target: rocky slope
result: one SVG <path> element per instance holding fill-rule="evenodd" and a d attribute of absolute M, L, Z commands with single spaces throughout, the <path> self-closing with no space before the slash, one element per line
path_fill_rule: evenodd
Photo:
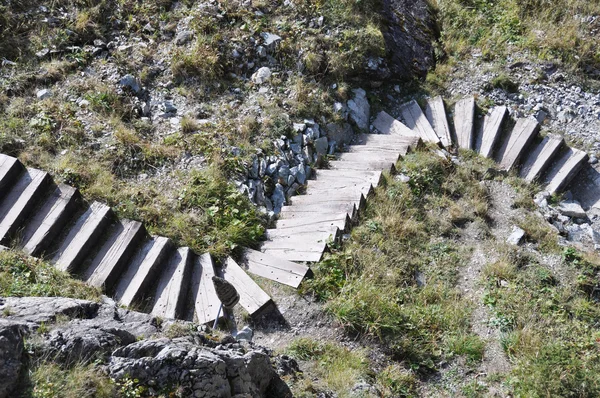
<path fill-rule="evenodd" d="M 0 298 L 0 309 L 3 315 L 0 320 L 0 397 L 10 397 L 24 393 L 27 386 L 28 368 L 44 358 L 67 367 L 76 364 L 97 363 L 97 371 L 118 382 L 126 378 L 148 387 L 148 394 L 155 395 L 159 391 L 177 391 L 178 396 L 211 397 L 279 397 L 292 396 L 288 388 L 276 372 L 271 352 L 246 341 L 238 341 L 229 335 L 219 339 L 195 331 L 193 324 L 166 322 L 148 315 L 119 308 L 107 298 L 101 303 L 75 299 L 34 297 L 16 298 Z"/>

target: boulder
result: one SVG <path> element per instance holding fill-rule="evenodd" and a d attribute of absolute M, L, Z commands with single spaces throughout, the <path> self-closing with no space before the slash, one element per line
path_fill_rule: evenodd
<path fill-rule="evenodd" d="M 252 76 L 252 81 L 256 84 L 260 85 L 266 82 L 270 79 L 272 73 L 271 72 L 270 68 L 266 67 L 260 67 Z"/>
<path fill-rule="evenodd" d="M 582 218 L 584 219 L 588 217 L 585 211 L 582 207 L 579 202 L 573 200 L 571 201 L 563 201 L 559 203 L 558 207 L 558 211 L 562 214 L 569 217 L 576 218 Z"/>
<path fill-rule="evenodd" d="M 5 398 L 15 396 L 10 394 L 14 390 L 19 379 L 19 375 L 22 367 L 22 363 L 24 347 L 23 337 L 26 333 L 28 329 L 25 325 L 18 322 L 12 322 L 4 319 L 0 319 L 0 398 Z"/>
<path fill-rule="evenodd" d="M 382 31 L 385 40 L 387 53 L 390 54 L 389 67 L 393 75 L 398 78 L 405 79 L 416 77 L 424 78 L 429 70 L 435 65 L 434 48 L 433 44 L 439 35 L 427 1 L 423 0 L 384 0 L 381 12 L 384 27 Z"/>
<path fill-rule="evenodd" d="M 330 123 L 325 126 L 325 129 L 330 140 L 336 141 L 339 145 L 343 145 L 350 144 L 354 137 L 354 132 L 351 125 L 347 123 L 339 124 L 334 123 Z"/>
<path fill-rule="evenodd" d="M 506 240 L 508 244 L 515 245 L 519 245 L 525 236 L 525 231 L 517 226 L 513 226 L 513 228 L 510 236 Z"/>
<path fill-rule="evenodd" d="M 369 127 L 370 111 L 370 106 L 364 90 L 359 88 L 360 89 L 354 89 L 353 92 L 355 94 L 354 98 L 348 101 L 347 106 L 348 107 L 350 120 L 356 125 L 358 129 L 364 132 L 368 132 Z"/>

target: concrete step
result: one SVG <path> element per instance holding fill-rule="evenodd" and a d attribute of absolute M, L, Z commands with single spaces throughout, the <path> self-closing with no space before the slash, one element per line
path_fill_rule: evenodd
<path fill-rule="evenodd" d="M 447 148 L 452 147 L 452 140 L 451 133 L 443 100 L 441 96 L 437 96 L 428 100 L 426 106 L 425 115 L 440 141 L 443 146 Z"/>
<path fill-rule="evenodd" d="M 121 305 L 130 306 L 139 302 L 144 296 L 150 296 L 150 287 L 157 279 L 160 274 L 161 267 L 174 250 L 174 246 L 170 239 L 163 237 L 155 237 L 148 240 L 138 252 L 133 257 L 120 277 L 115 289 L 114 297 Z"/>
<path fill-rule="evenodd" d="M 116 283 L 124 270 L 128 261 L 131 257 L 138 249 L 146 234 L 145 228 L 140 222 L 131 220 L 123 220 L 117 222 L 113 227 L 107 240 L 94 257 L 90 265 L 83 274 L 83 278 L 89 284 L 99 288 L 103 287 L 107 292 L 111 292 Z"/>
<path fill-rule="evenodd" d="M 510 171 L 516 166 L 521 158 L 527 152 L 530 143 L 532 142 L 539 130 L 539 125 L 536 120 L 528 118 L 518 118 L 516 123 L 509 136 L 505 141 L 500 150 L 498 158 L 499 168 Z"/>
<path fill-rule="evenodd" d="M 544 171 L 550 166 L 554 158 L 560 150 L 564 142 L 563 138 L 559 136 L 548 135 L 534 148 L 525 161 L 520 171 L 520 176 L 530 183 L 541 176 Z"/>
<path fill-rule="evenodd" d="M 216 294 L 212 278 L 215 274 L 214 267 L 210 254 L 206 253 L 195 258 L 193 263 L 191 281 L 191 294 L 194 304 L 194 320 L 199 324 L 206 324 L 215 320 L 221 303 Z"/>
<path fill-rule="evenodd" d="M 89 208 L 76 222 L 70 229 L 69 233 L 63 240 L 54 256 L 53 260 L 57 268 L 66 272 L 74 272 L 82 262 L 92 247 L 98 244 L 98 240 L 110 224 L 114 216 L 110 208 L 102 203 L 94 202 Z"/>
<path fill-rule="evenodd" d="M 483 128 L 480 145 L 478 151 L 483 157 L 491 158 L 496 144 L 501 134 L 501 129 L 504 121 L 508 113 L 507 107 L 503 106 L 498 106 L 491 109 L 491 111 L 484 117 Z"/>
<path fill-rule="evenodd" d="M 63 184 L 60 184 L 42 206 L 37 210 L 28 223 L 23 232 L 21 238 L 23 249 L 26 253 L 35 256 L 40 256 L 60 234 L 62 230 L 76 212 L 81 199 L 77 189 Z"/>
<path fill-rule="evenodd" d="M 183 317 L 185 304 L 190 284 L 192 256 L 192 251 L 187 247 L 182 247 L 175 251 L 170 259 L 161 275 L 154 295 L 155 301 L 151 314 L 165 318 L 173 319 Z"/>
<path fill-rule="evenodd" d="M 462 149 L 473 149 L 474 124 L 475 110 L 475 101 L 473 96 L 472 96 L 461 99 L 456 103 L 454 111 L 454 123 L 456 142 L 458 147 Z"/>
<path fill-rule="evenodd" d="M 308 266 L 281 259 L 269 254 L 264 253 L 250 249 L 244 249 L 243 255 L 244 263 L 248 272 L 292 287 L 297 288 L 305 277 L 309 270 Z"/>
<path fill-rule="evenodd" d="M 25 168 L 17 158 L 11 157 L 6 155 L 0 154 L 0 200 L 7 194 L 14 183 L 16 182 L 19 175 L 25 171 Z"/>
<path fill-rule="evenodd" d="M 546 174 L 544 180 L 546 184 L 545 190 L 553 194 L 563 190 L 584 165 L 588 158 L 587 153 L 573 148 L 568 148 L 557 160 L 550 168 Z"/>
<path fill-rule="evenodd" d="M 4 198 L 0 204 L 0 244 L 7 245 L 14 236 L 18 229 L 22 228 L 25 220 L 30 217 L 33 210 L 47 192 L 51 185 L 52 181 L 48 173 L 34 169 L 29 169 L 20 174 L 19 178 L 10 191 Z"/>
<path fill-rule="evenodd" d="M 411 129 L 417 136 L 421 137 L 423 141 L 431 143 L 440 144 L 440 140 L 427 118 L 418 104 L 414 99 L 400 106 L 400 111 L 407 127 Z"/>
<path fill-rule="evenodd" d="M 240 295 L 240 300 L 239 304 L 251 315 L 256 313 L 270 303 L 271 299 L 268 294 L 263 291 L 260 287 L 231 257 L 228 257 L 219 275 L 227 281 L 231 283 Z"/>
<path fill-rule="evenodd" d="M 418 135 L 405 125 L 391 116 L 382 110 L 378 115 L 372 125 L 382 134 L 386 134 L 402 136 L 415 137 L 419 137 Z"/>

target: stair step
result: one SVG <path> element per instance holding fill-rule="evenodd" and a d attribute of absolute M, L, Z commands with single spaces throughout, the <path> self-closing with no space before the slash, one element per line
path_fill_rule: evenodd
<path fill-rule="evenodd" d="M 549 170 L 545 178 L 546 187 L 545 190 L 552 194 L 556 193 L 563 190 L 584 165 L 588 158 L 587 153 L 573 148 L 569 148 L 556 162 Z"/>
<path fill-rule="evenodd" d="M 0 154 L 0 200 L 9 192 L 9 188 L 14 184 L 18 177 L 25 169 L 25 168 L 17 158 L 11 157 L 6 155 Z"/>
<path fill-rule="evenodd" d="M 493 108 L 489 114 L 484 117 L 483 130 L 479 152 L 483 156 L 487 158 L 492 157 L 494 147 L 501 133 L 501 128 L 504 120 L 508 113 L 507 106 L 498 106 Z"/>
<path fill-rule="evenodd" d="M 456 103 L 454 114 L 454 124 L 457 144 L 459 148 L 464 149 L 473 149 L 474 120 L 475 114 L 475 100 L 473 96 L 470 96 L 462 99 Z"/>
<path fill-rule="evenodd" d="M 76 188 L 71 187 L 61 183 L 55 190 L 50 197 L 36 213 L 31 219 L 23 232 L 22 238 L 23 250 L 27 253 L 33 256 L 40 256 L 49 246 L 52 241 L 56 238 L 72 216 L 76 209 L 78 201 L 80 197 Z"/>
<path fill-rule="evenodd" d="M 360 162 L 344 160 L 329 161 L 328 165 L 328 170 L 344 171 L 344 170 L 367 171 L 386 171 L 395 170 L 395 162 L 391 161 L 378 161 Z"/>
<path fill-rule="evenodd" d="M 448 121 L 443 100 L 441 96 L 436 96 L 436 97 L 429 99 L 426 106 L 425 113 L 427 119 L 444 147 L 448 148 L 452 147 L 452 143 L 451 132 Z"/>
<path fill-rule="evenodd" d="M 174 248 L 173 243 L 167 237 L 156 237 L 149 240 L 138 253 L 134 256 L 125 270 L 119 279 L 114 295 L 115 298 L 121 305 L 130 306 L 141 299 L 144 294 L 147 294 L 150 286 L 160 273 L 160 269 Z"/>
<path fill-rule="evenodd" d="M 261 251 L 279 258 L 290 261 L 307 262 L 317 262 L 321 260 L 323 254 L 327 247 L 326 239 L 318 240 L 317 236 L 304 236 L 302 237 L 279 237 L 272 241 L 267 241 L 262 244 Z"/>
<path fill-rule="evenodd" d="M 94 202 L 87 211 L 83 214 L 72 228 L 69 233 L 63 241 L 54 257 L 54 261 L 58 269 L 68 272 L 73 272 L 78 265 L 80 265 L 84 258 L 92 247 L 97 244 L 99 238 L 110 223 L 113 216 L 110 207 L 98 202 Z"/>
<path fill-rule="evenodd" d="M 411 129 L 382 110 L 378 115 L 372 125 L 382 134 L 388 134 L 393 135 L 415 137 L 419 137 Z"/>
<path fill-rule="evenodd" d="M 184 308 L 188 290 L 191 273 L 191 267 L 192 251 L 187 247 L 182 247 L 176 251 L 170 260 L 160 278 L 155 295 L 156 299 L 151 313 L 156 316 L 173 319 L 177 318 L 183 315 Z"/>
<path fill-rule="evenodd" d="M 296 288 L 298 287 L 309 270 L 308 266 L 281 259 L 271 255 L 250 249 L 245 249 L 243 254 L 247 270 L 251 273 Z"/>
<path fill-rule="evenodd" d="M 349 152 L 341 153 L 337 154 L 337 161 L 348 161 L 367 164 L 371 162 L 389 162 L 390 166 L 396 164 L 402 157 L 402 155 L 398 153 L 386 152 L 375 153 L 355 151 L 356 152 Z"/>
<path fill-rule="evenodd" d="M 558 153 L 564 142 L 564 138 L 558 136 L 547 135 L 541 142 L 529 155 L 522 167 L 519 175 L 528 182 L 531 182 L 540 177 L 545 170 L 551 164 L 554 157 Z"/>
<path fill-rule="evenodd" d="M 311 214 L 322 214 L 345 213 L 352 217 L 356 215 L 358 210 L 354 203 L 350 203 L 346 202 L 342 203 L 337 203 L 335 202 L 331 204 L 319 205 L 309 204 L 299 205 L 283 206 L 279 215 L 279 219 L 288 218 L 301 217 L 302 215 Z"/>
<path fill-rule="evenodd" d="M 510 135 L 500 151 L 500 155 L 499 168 L 506 170 L 510 170 L 516 166 L 521 157 L 525 152 L 539 130 L 539 125 L 536 120 L 527 118 L 519 118 L 516 123 Z"/>
<path fill-rule="evenodd" d="M 400 106 L 400 111 L 406 123 L 406 126 L 423 139 L 423 141 L 432 143 L 439 144 L 440 140 L 418 104 L 414 99 Z"/>
<path fill-rule="evenodd" d="M 251 316 L 271 302 L 271 298 L 260 287 L 234 260 L 229 257 L 225 260 L 225 265 L 222 269 L 221 276 L 227 281 L 231 283 L 240 295 L 240 301 L 239 303 Z"/>
<path fill-rule="evenodd" d="M 140 222 L 131 220 L 122 220 L 116 224 L 110 236 L 104 245 L 100 249 L 83 275 L 88 284 L 97 287 L 104 287 L 106 291 L 111 290 L 120 276 L 128 260 L 135 252 L 146 234 L 145 229 Z"/>
<path fill-rule="evenodd" d="M 297 228 L 301 227 L 306 228 L 313 228 L 329 226 L 338 228 L 341 230 L 346 230 L 352 223 L 351 219 L 347 214 L 341 213 L 331 215 L 309 215 L 300 219 L 296 218 L 292 219 L 281 219 L 276 222 L 276 229 Z"/>
<path fill-rule="evenodd" d="M 209 253 L 205 253 L 195 259 L 193 264 L 191 292 L 194 302 L 194 311 L 197 324 L 204 324 L 212 322 L 216 319 L 221 303 L 216 294 L 212 278 L 215 274 L 212 260 Z"/>
<path fill-rule="evenodd" d="M 311 235 L 323 240 L 336 239 L 340 236 L 341 232 L 337 227 L 335 227 L 324 225 L 320 225 L 315 228 L 308 228 L 302 227 L 282 229 L 267 229 L 265 233 L 266 238 L 271 240 L 277 237 L 281 237 L 306 236 Z"/>
<path fill-rule="evenodd" d="M 325 196 L 304 194 L 291 197 L 291 206 L 298 207 L 307 205 L 316 206 L 322 205 L 325 206 L 331 206 L 348 204 L 352 204 L 359 209 L 364 208 L 366 201 L 366 195 L 360 194 L 360 192 L 357 196 L 356 192 L 351 192 L 347 194 L 342 193 L 333 198 L 329 198 Z M 289 207 L 288 205 L 283 207 Z"/>
<path fill-rule="evenodd" d="M 22 223 L 29 217 L 33 209 L 46 192 L 52 182 L 48 173 L 34 169 L 28 169 L 23 173 L 0 205 L 0 244 L 7 245 L 18 229 L 22 227 Z"/>

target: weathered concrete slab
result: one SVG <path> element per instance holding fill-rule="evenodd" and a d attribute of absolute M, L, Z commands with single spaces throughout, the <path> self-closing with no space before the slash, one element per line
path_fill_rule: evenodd
<path fill-rule="evenodd" d="M 493 108 L 489 114 L 484 117 L 483 131 L 481 141 L 481 145 L 478 152 L 483 156 L 488 158 L 492 157 L 493 151 L 500 135 L 503 122 L 508 114 L 508 109 L 504 106 L 499 106 Z"/>
<path fill-rule="evenodd" d="M 174 252 L 161 276 L 156 290 L 154 306 L 151 312 L 154 315 L 172 319 L 182 317 L 191 278 L 191 261 L 193 254 L 189 247 L 182 247 Z"/>
<path fill-rule="evenodd" d="M 533 181 L 542 175 L 542 174 L 552 163 L 556 155 L 560 150 L 564 142 L 563 138 L 559 136 L 547 135 L 535 148 L 526 159 L 521 168 L 520 172 L 520 176 L 529 182 Z"/>
<path fill-rule="evenodd" d="M 429 99 L 426 106 L 425 113 L 427 119 L 444 147 L 449 148 L 452 146 L 452 140 L 451 133 L 443 100 L 441 96 L 436 96 L 436 97 Z"/>
<path fill-rule="evenodd" d="M 556 162 L 549 170 L 545 178 L 546 186 L 545 190 L 553 194 L 560 191 L 565 188 L 568 184 L 579 171 L 588 159 L 587 153 L 573 148 L 569 148 Z"/>
<path fill-rule="evenodd" d="M 440 140 L 427 118 L 418 104 L 415 100 L 412 100 L 407 103 L 403 104 L 400 108 L 401 113 L 406 123 L 406 126 L 412 130 L 417 135 L 421 137 L 423 141 L 432 143 L 439 144 Z"/>
<path fill-rule="evenodd" d="M 528 149 L 529 145 L 539 130 L 539 125 L 536 120 L 527 118 L 519 118 L 516 123 L 510 135 L 501 150 L 499 160 L 499 167 L 505 170 L 510 170 L 515 167 L 522 156 Z"/>
<path fill-rule="evenodd" d="M 475 114 L 475 101 L 473 95 L 462 99 L 456 103 L 454 114 L 454 124 L 457 144 L 460 149 L 473 149 L 474 122 Z"/>

